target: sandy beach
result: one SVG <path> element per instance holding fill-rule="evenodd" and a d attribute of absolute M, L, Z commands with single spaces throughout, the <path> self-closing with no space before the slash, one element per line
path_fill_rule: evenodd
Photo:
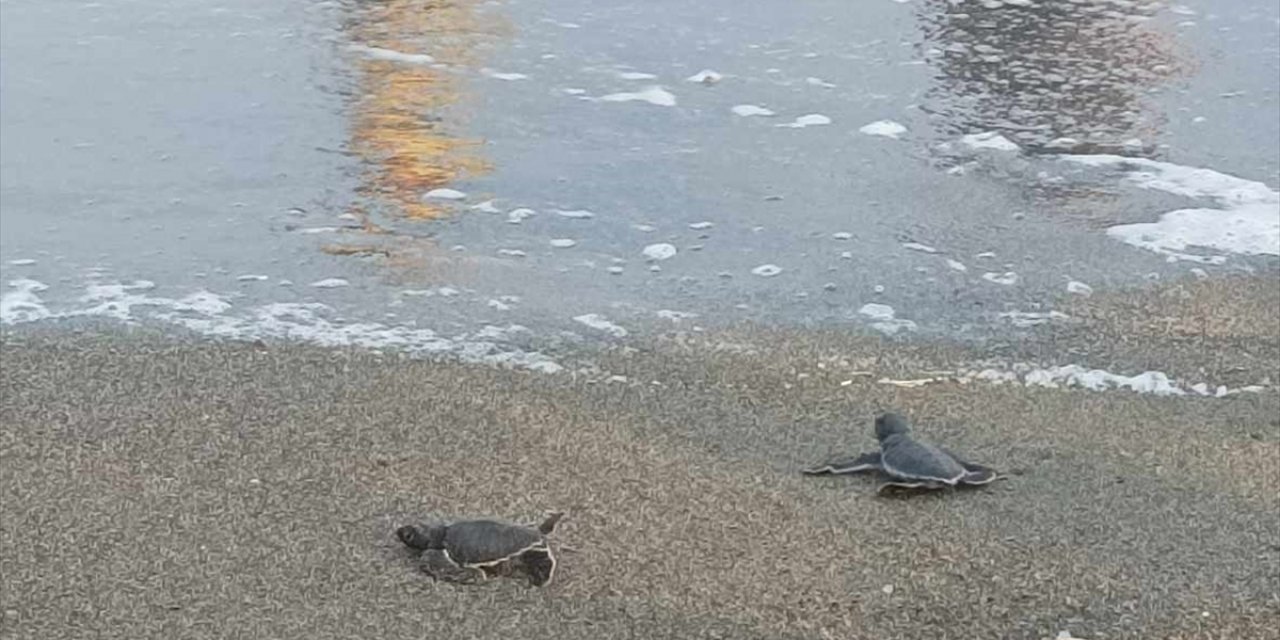
<path fill-rule="evenodd" d="M 353 351 L 187 339 L 145 330 L 85 326 L 9 331 L 2 346 L 0 466 L 5 638 L 136 638 L 564 637 L 571 638 L 1054 638 L 1063 630 L 1082 638 L 1273 638 L 1280 588 L 1277 502 L 1280 427 L 1274 391 L 1217 399 L 966 384 L 900 388 L 864 376 L 844 385 L 840 357 L 874 361 L 884 372 L 923 370 L 958 355 L 941 347 L 900 347 L 869 339 L 797 333 L 723 335 L 717 350 L 673 339 L 645 349 L 596 354 L 598 365 L 614 377 L 535 374 Z M 392 533 L 398 525 L 433 517 L 493 516 L 531 522 L 551 508 L 569 512 L 553 540 L 566 546 L 555 583 L 541 591 L 510 579 L 472 588 L 434 582 L 418 570 Z M 980 490 L 898 499 L 876 498 L 870 477 L 807 478 L 797 469 L 833 453 L 871 448 L 872 413 L 888 406 L 908 413 L 924 435 L 1007 472 L 1010 479 Z M 764 351 L 728 348 L 748 341 L 772 346 Z"/>

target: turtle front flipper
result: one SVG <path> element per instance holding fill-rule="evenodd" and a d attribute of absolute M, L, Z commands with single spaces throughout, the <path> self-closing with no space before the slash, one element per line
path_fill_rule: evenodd
<path fill-rule="evenodd" d="M 550 514 L 537 528 L 540 533 L 544 535 L 548 535 L 552 533 L 558 523 L 565 514 L 557 511 Z"/>
<path fill-rule="evenodd" d="M 468 584 L 486 581 L 487 575 L 481 568 L 463 566 L 455 563 L 445 549 L 428 549 L 423 551 L 420 562 L 421 569 L 426 573 L 436 579 L 459 583 Z"/>
<path fill-rule="evenodd" d="M 880 484 L 877 488 L 877 495 L 885 495 L 899 490 L 914 491 L 929 491 L 941 489 L 948 487 L 949 485 L 945 483 L 931 480 L 920 480 L 894 479 Z"/>
<path fill-rule="evenodd" d="M 881 456 L 880 451 L 876 451 L 854 456 L 839 458 L 808 468 L 802 469 L 801 473 L 808 475 L 821 475 L 828 474 L 832 475 L 857 473 L 871 471 L 882 471 Z"/>
<path fill-rule="evenodd" d="M 524 552 L 520 557 L 521 563 L 533 586 L 541 587 L 550 583 L 553 577 L 556 566 L 556 561 L 550 549 L 545 547 L 535 547 Z"/>

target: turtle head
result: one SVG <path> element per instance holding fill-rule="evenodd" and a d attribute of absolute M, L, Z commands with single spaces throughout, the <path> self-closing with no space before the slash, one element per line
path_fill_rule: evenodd
<path fill-rule="evenodd" d="M 412 525 L 405 525 L 400 527 L 396 530 L 396 534 L 402 543 L 413 549 L 422 550 L 427 548 L 425 537 L 419 529 Z"/>
<path fill-rule="evenodd" d="M 902 416 L 896 413 L 890 412 L 886 412 L 878 415 L 875 420 L 875 431 L 877 439 L 882 441 L 893 435 L 909 433 L 910 429 L 908 421 Z"/>
<path fill-rule="evenodd" d="M 406 546 L 419 551 L 441 547 L 446 526 L 420 526 L 406 525 L 396 529 L 396 535 Z"/>

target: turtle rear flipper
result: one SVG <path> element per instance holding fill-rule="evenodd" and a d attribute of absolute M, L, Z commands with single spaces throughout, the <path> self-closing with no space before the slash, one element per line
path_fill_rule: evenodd
<path fill-rule="evenodd" d="M 961 479 L 961 483 L 968 485 L 983 485 L 988 484 L 1002 478 L 994 469 L 980 465 L 969 463 L 962 463 L 966 470 L 966 475 Z"/>
<path fill-rule="evenodd" d="M 801 470 L 801 473 L 807 475 L 821 475 L 828 474 L 832 475 L 857 473 L 869 471 L 882 471 L 881 460 L 881 453 L 877 451 L 854 456 L 839 458 Z"/>
<path fill-rule="evenodd" d="M 995 470 L 986 466 L 969 462 L 957 455 L 952 451 L 942 447 L 938 447 L 945 453 L 950 456 L 965 469 L 965 476 L 959 481 L 963 484 L 972 485 L 985 485 L 1001 478 L 1000 474 Z"/>
<path fill-rule="evenodd" d="M 549 548 L 537 547 L 526 551 L 521 556 L 521 562 L 529 578 L 531 585 L 539 587 L 544 586 L 551 582 L 556 566 L 556 561 Z"/>

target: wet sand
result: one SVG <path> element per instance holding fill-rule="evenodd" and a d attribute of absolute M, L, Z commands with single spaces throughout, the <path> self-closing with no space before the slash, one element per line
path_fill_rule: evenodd
<path fill-rule="evenodd" d="M 789 332 L 683 337 L 593 355 L 602 373 L 553 376 L 298 346 L 210 342 L 137 329 L 25 327 L 8 332 L 0 349 L 0 532 L 4 638 L 141 638 L 559 637 L 578 638 L 1052 638 L 1065 629 L 1080 638 L 1272 638 L 1280 607 L 1280 420 L 1275 391 L 1218 399 L 950 384 L 901 389 L 848 373 L 859 367 L 906 375 L 951 362 L 964 354 L 939 346 L 908 347 L 848 336 Z M 426 518 L 487 515 L 532 521 L 551 508 L 569 512 L 553 539 L 566 545 L 555 583 L 541 591 L 507 579 L 472 588 L 436 583 L 417 570 L 392 533 L 398 525 Z M 797 469 L 833 453 L 871 448 L 870 417 L 887 406 L 915 417 L 920 433 L 1011 474 L 1008 480 L 980 490 L 900 499 L 876 498 L 872 478 L 807 478 Z"/>

